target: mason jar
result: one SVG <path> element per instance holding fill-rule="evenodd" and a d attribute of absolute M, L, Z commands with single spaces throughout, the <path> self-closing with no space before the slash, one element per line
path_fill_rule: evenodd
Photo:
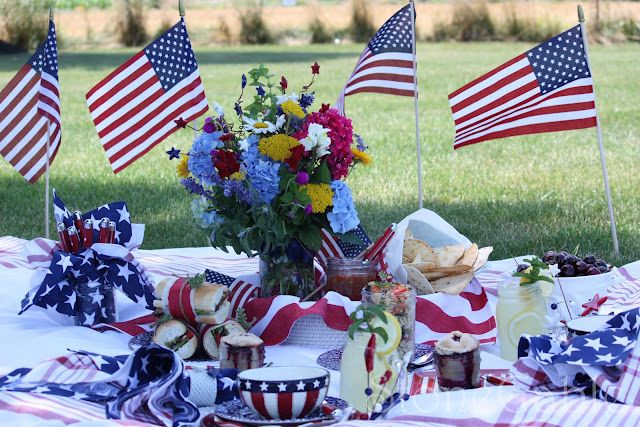
<path fill-rule="evenodd" d="M 363 288 L 371 281 L 377 280 L 377 269 L 375 264 L 371 262 L 363 262 L 362 260 L 350 258 L 329 258 L 327 261 L 327 267 L 326 271 L 327 279 L 327 290 L 336 292 L 354 301 L 360 300 Z"/>
<path fill-rule="evenodd" d="M 86 326 L 90 327 L 102 323 L 111 323 L 116 321 L 116 311 L 115 302 L 114 287 L 111 283 L 88 282 L 79 284 L 75 287 L 76 293 L 76 300 L 74 321 L 76 326 Z"/>
<path fill-rule="evenodd" d="M 545 300 L 543 296 L 538 282 L 533 283 L 521 284 L 519 278 L 509 277 L 498 285 L 498 301 L 496 313 L 500 354 L 503 359 L 513 361 L 517 360 L 517 351 L 520 338 L 522 334 L 537 335 L 544 333 L 545 317 L 547 313 Z"/>
<path fill-rule="evenodd" d="M 392 288 L 379 292 L 373 292 L 367 289 L 362 289 L 362 303 L 372 305 L 381 304 L 383 309 L 393 315 L 399 323 L 401 328 L 401 339 L 397 351 L 401 360 L 408 351 L 415 352 L 415 328 L 416 306 L 416 293 L 414 289 L 407 285 L 397 284 L 405 289 L 402 291 L 397 291 Z"/>

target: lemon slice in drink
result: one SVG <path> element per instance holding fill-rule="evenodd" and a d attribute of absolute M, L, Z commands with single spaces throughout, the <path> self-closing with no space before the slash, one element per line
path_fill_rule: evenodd
<path fill-rule="evenodd" d="M 542 330 L 544 323 L 544 319 L 539 314 L 531 312 L 524 312 L 514 317 L 509 325 L 509 338 L 513 346 L 517 349 L 520 337 L 524 334 L 535 334 Z"/>
<path fill-rule="evenodd" d="M 402 334 L 400 325 L 396 318 L 388 312 L 384 312 L 387 321 L 385 324 L 380 318 L 376 317 L 372 324 L 374 329 L 379 327 L 385 330 L 387 334 L 387 339 L 386 343 L 380 336 L 376 336 L 376 354 L 385 355 L 389 354 L 398 347 Z"/>

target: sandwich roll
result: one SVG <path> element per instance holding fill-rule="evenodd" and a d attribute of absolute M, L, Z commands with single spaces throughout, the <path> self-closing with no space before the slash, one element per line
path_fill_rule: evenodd
<path fill-rule="evenodd" d="M 219 325 L 207 325 L 203 324 L 199 326 L 200 336 L 200 340 L 205 351 L 212 359 L 219 359 L 220 343 L 222 338 L 229 335 L 242 334 L 246 333 L 245 329 L 240 324 L 234 320 L 228 320 Z"/>
<path fill-rule="evenodd" d="M 183 359 L 187 359 L 193 356 L 197 351 L 199 344 L 197 331 L 190 325 L 180 320 L 172 319 L 157 326 L 154 333 L 153 342 L 169 349 L 175 352 Z"/>
<path fill-rule="evenodd" d="M 177 319 L 181 319 L 193 324 L 201 323 L 214 325 L 222 323 L 227 318 L 230 307 L 227 297 L 229 292 L 227 287 L 219 284 L 205 283 L 196 288 L 191 288 L 186 278 L 164 278 L 157 286 L 155 292 L 156 299 L 153 304 L 157 308 Z"/>

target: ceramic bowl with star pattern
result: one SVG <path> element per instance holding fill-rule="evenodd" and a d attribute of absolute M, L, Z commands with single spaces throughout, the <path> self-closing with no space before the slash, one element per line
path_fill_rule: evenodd
<path fill-rule="evenodd" d="M 330 375 L 326 369 L 315 367 L 271 367 L 246 370 L 238 374 L 238 386 L 242 401 L 256 413 L 267 419 L 279 419 L 284 420 L 302 418 L 318 409 L 326 396 L 329 385 Z"/>

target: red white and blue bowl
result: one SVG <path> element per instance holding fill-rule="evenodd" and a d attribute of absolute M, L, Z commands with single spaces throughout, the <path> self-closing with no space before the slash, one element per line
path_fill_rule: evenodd
<path fill-rule="evenodd" d="M 251 369 L 239 373 L 237 381 L 241 399 L 246 405 L 256 413 L 267 419 L 279 419 L 284 420 L 302 418 L 317 410 L 325 399 L 329 387 L 330 375 L 328 371 L 322 368 L 314 367 L 271 367 Z"/>

